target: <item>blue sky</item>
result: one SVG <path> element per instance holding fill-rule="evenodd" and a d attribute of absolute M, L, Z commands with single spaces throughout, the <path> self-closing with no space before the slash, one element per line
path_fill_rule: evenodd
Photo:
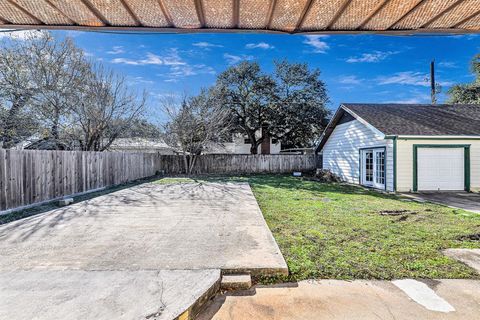
<path fill-rule="evenodd" d="M 480 53 L 480 35 L 434 36 L 403 36 L 353 35 L 319 36 L 261 34 L 110 34 L 91 32 L 54 32 L 59 36 L 70 35 L 89 55 L 126 76 L 130 85 L 139 89 L 145 88 L 150 93 L 149 106 L 154 109 L 160 98 L 167 95 L 195 94 L 201 87 L 213 84 L 217 75 L 230 65 L 245 59 L 258 61 L 266 71 L 272 71 L 274 59 L 287 59 L 293 62 L 306 62 L 313 68 L 320 68 L 322 80 L 326 83 L 330 98 L 329 108 L 334 109 L 342 102 L 375 102 L 428 103 L 430 99 L 428 82 L 429 64 L 432 59 L 436 59 L 437 79 L 445 93 L 452 83 L 470 82 L 473 78 L 469 71 L 469 61 L 475 54 Z M 445 101 L 445 94 L 440 94 L 440 102 Z"/>

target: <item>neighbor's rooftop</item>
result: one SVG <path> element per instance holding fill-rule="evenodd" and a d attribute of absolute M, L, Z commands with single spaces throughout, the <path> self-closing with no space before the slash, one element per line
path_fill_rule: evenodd
<path fill-rule="evenodd" d="M 171 32 L 189 32 L 253 30 L 267 32 L 286 32 L 293 33 L 308 32 L 331 33 L 355 33 L 372 32 L 395 33 L 434 32 L 480 32 L 480 0 L 241 0 L 83 0 L 2 0 L 0 4 L 0 28 L 23 28 L 98 29 L 151 30 Z"/>

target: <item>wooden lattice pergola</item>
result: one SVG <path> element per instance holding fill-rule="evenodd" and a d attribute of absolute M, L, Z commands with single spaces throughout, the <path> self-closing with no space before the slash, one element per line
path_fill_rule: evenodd
<path fill-rule="evenodd" d="M 0 28 L 79 29 L 119 30 L 171 32 L 246 32 L 250 31 L 300 33 L 362 33 L 366 32 L 394 34 L 425 33 L 436 33 L 440 32 L 455 33 L 480 32 L 480 0 L 0 0 Z"/>

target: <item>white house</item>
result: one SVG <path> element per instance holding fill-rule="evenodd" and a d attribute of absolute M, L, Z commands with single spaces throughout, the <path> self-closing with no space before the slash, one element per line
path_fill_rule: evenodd
<path fill-rule="evenodd" d="M 232 138 L 230 142 L 224 142 L 220 144 L 216 144 L 206 149 L 206 153 L 213 154 L 224 154 L 228 153 L 233 154 L 250 154 L 251 142 L 249 138 L 242 134 L 238 133 L 232 135 Z M 257 154 L 279 154 L 281 150 L 281 142 L 274 138 L 269 137 L 262 142 L 258 147 Z M 256 134 L 257 138 L 261 138 L 261 131 L 259 130 Z"/>
<path fill-rule="evenodd" d="M 436 105 L 402 104 L 341 104 L 326 129 L 317 148 L 317 153 L 323 154 L 323 168 L 328 169 L 342 177 L 345 181 L 384 190 L 404 192 L 454 190 L 480 190 L 480 105 Z"/>

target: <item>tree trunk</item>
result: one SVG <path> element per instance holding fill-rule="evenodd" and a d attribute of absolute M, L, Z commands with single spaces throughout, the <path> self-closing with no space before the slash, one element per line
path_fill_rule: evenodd
<path fill-rule="evenodd" d="M 59 129 L 60 115 L 60 111 L 58 107 L 56 106 L 54 106 L 54 114 L 53 121 L 50 134 L 52 139 L 54 140 L 55 148 L 56 149 L 58 150 L 61 149 L 59 141 L 60 141 Z"/>
<path fill-rule="evenodd" d="M 257 143 L 252 141 L 250 149 L 250 154 L 257 154 L 258 152 L 258 145 Z"/>
<path fill-rule="evenodd" d="M 190 161 L 189 166 L 188 173 L 189 177 L 192 173 L 193 169 L 194 168 L 197 156 L 194 154 L 192 155 L 191 153 L 190 157 Z"/>
<path fill-rule="evenodd" d="M 183 156 L 184 164 L 185 174 L 188 174 L 188 171 L 189 165 L 187 156 L 185 152 L 183 152 Z"/>
<path fill-rule="evenodd" d="M 14 134 L 15 129 L 16 125 L 15 121 L 18 114 L 23 106 L 23 103 L 17 99 L 13 104 L 9 111 L 8 110 L 8 115 L 5 121 L 5 125 L 2 134 L 2 148 L 9 148 L 13 146 Z"/>

